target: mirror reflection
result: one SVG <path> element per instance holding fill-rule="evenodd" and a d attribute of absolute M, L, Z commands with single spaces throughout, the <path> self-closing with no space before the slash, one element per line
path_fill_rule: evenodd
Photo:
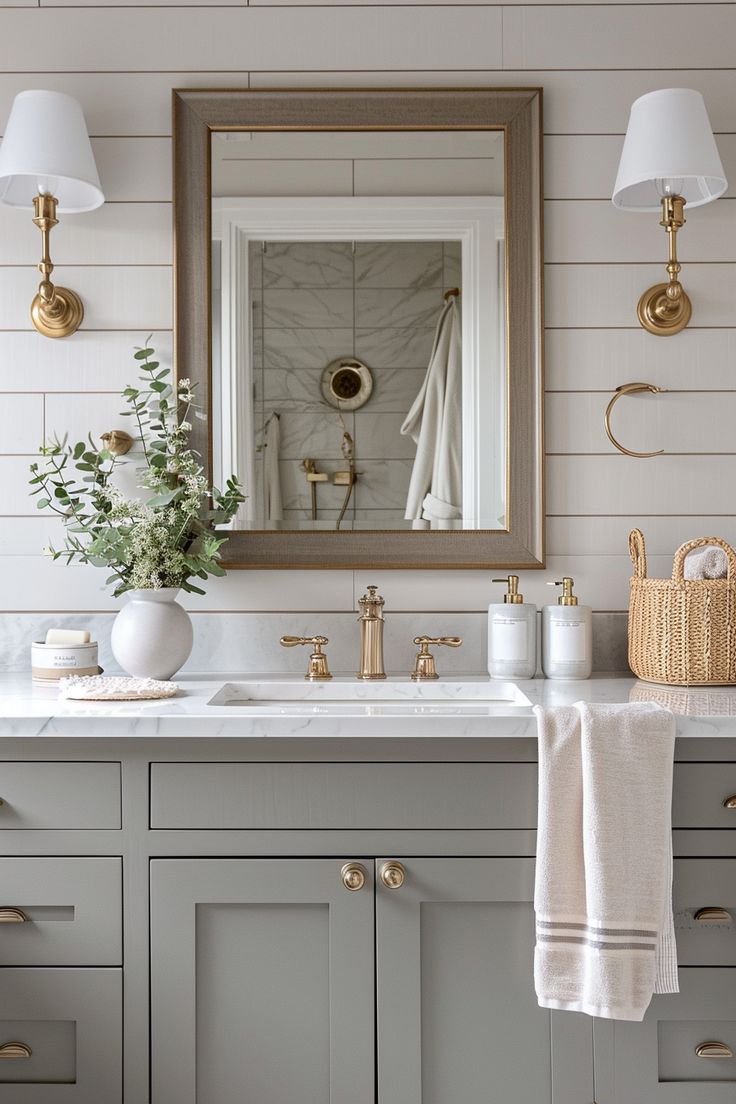
<path fill-rule="evenodd" d="M 326 133 L 225 132 L 212 135 L 212 296 L 213 454 L 215 473 L 237 471 L 248 496 L 235 523 L 235 528 L 294 530 L 504 529 L 505 525 L 507 376 L 505 320 L 503 131 Z"/>

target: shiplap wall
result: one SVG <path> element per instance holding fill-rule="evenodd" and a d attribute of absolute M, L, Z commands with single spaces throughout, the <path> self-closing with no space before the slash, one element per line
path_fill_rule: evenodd
<path fill-rule="evenodd" d="M 0 2 L 0 126 L 17 91 L 35 86 L 62 90 L 78 97 L 84 106 L 108 202 L 94 214 L 65 218 L 53 237 L 58 279 L 82 293 L 87 309 L 83 332 L 66 341 L 45 341 L 30 329 L 27 312 L 37 279 L 33 266 L 40 242 L 28 216 L 0 207 L 0 509 L 0 610 L 108 610 L 116 605 L 105 593 L 100 573 L 53 565 L 38 552 L 54 529 L 36 515 L 25 486 L 29 457 L 40 438 L 54 430 L 101 431 L 118 422 L 116 390 L 130 378 L 130 351 L 150 330 L 164 358 L 171 350 L 170 88 L 174 87 L 537 86 L 544 87 L 548 457 L 547 461 L 548 569 L 524 578 L 526 599 L 548 602 L 547 580 L 571 572 L 582 597 L 600 611 L 624 611 L 627 600 L 626 534 L 633 523 L 642 526 L 649 540 L 652 573 L 669 573 L 673 548 L 692 535 L 715 531 L 736 542 L 734 479 L 736 224 L 733 197 L 692 212 L 681 238 L 684 280 L 693 301 L 693 326 L 681 336 L 658 340 L 637 329 L 634 310 L 640 292 L 663 275 L 665 236 L 655 217 L 614 212 L 609 197 L 631 101 L 646 90 L 676 85 L 698 88 L 705 96 L 727 173 L 736 186 L 736 3 L 669 3 L 627 3 L 509 4 L 420 2 L 372 4 L 359 0 L 261 0 L 235 4 L 91 0 Z M 492 590 L 486 573 L 233 572 L 192 606 L 204 610 L 350 610 L 366 582 L 378 583 L 392 610 L 483 610 Z M 616 407 L 616 432 L 634 448 L 666 448 L 668 455 L 644 462 L 614 453 L 603 432 L 602 413 L 614 386 L 638 378 L 678 390 L 676 394 L 627 398 Z"/>

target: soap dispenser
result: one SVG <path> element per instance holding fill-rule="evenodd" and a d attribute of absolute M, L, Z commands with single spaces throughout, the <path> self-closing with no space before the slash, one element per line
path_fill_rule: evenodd
<path fill-rule="evenodd" d="M 508 585 L 503 603 L 491 603 L 488 610 L 488 669 L 490 677 L 498 679 L 533 678 L 536 670 L 536 645 L 537 611 L 536 605 L 524 603 L 523 595 L 518 592 L 519 576 L 513 574 L 504 579 L 493 579 L 493 583 L 504 582 Z"/>
<path fill-rule="evenodd" d="M 563 577 L 562 581 L 548 584 L 564 588 L 556 604 L 544 606 L 542 613 L 542 666 L 545 676 L 550 679 L 576 680 L 589 678 L 592 671 L 592 607 L 577 604 L 579 599 L 573 593 L 574 580 L 570 577 Z"/>

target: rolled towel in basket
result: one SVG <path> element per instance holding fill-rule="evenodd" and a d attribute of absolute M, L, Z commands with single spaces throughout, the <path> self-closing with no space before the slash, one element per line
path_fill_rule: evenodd
<path fill-rule="evenodd" d="M 715 546 L 709 546 L 688 554 L 684 562 L 684 579 L 689 580 L 718 579 L 726 578 L 728 573 L 728 562 L 726 554 L 723 549 Z"/>

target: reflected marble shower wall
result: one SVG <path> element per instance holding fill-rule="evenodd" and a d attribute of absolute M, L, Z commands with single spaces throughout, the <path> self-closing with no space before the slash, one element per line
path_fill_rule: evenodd
<path fill-rule="evenodd" d="M 427 367 L 437 320 L 447 288 L 460 286 L 460 244 L 456 242 L 355 242 L 321 242 L 257 243 L 252 243 L 250 263 L 256 376 L 256 442 L 261 445 L 265 425 L 274 412 L 280 415 L 281 439 L 280 470 L 284 508 L 284 528 L 334 528 L 346 488 L 332 484 L 332 474 L 345 468 L 341 445 L 344 429 L 353 436 L 358 480 L 342 529 L 407 528 L 403 515 L 415 448 L 410 438 L 400 435 L 400 427 L 419 390 Z M 340 356 L 354 356 L 369 365 L 375 388 L 367 404 L 355 412 L 339 412 L 324 401 L 320 388 L 321 373 L 329 362 Z M 311 497 L 302 464 L 307 456 L 317 461 L 317 470 L 328 473 L 329 481 L 318 484 L 318 521 L 311 520 Z M 262 453 L 258 453 L 256 499 L 259 517 L 263 517 Z"/>

